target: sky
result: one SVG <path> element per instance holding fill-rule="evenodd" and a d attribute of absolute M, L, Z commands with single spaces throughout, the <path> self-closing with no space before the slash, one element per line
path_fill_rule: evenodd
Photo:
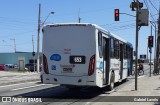
<path fill-rule="evenodd" d="M 114 21 L 114 9 L 119 9 L 121 13 L 125 13 L 130 14 L 135 16 L 136 12 L 135 11 L 131 11 L 130 4 L 134 0 L 1 0 L 0 7 L 0 53 L 5 52 L 14 52 L 14 40 L 15 38 L 16 51 L 27 52 L 32 52 L 33 50 L 32 35 L 34 42 L 34 50 L 37 51 L 37 39 L 38 17 L 38 8 L 39 2 L 41 5 L 41 22 L 42 24 L 50 12 L 54 12 L 54 14 L 51 14 L 46 21 L 45 24 L 52 23 L 71 23 L 78 22 L 78 17 L 82 18 L 81 19 L 81 23 L 94 23 L 119 36 L 133 44 L 133 47 L 135 47 L 135 38 L 136 30 L 135 26 L 136 22 L 135 23 L 136 18 L 127 15 L 121 14 L 120 17 L 120 21 Z M 147 54 L 147 39 L 150 34 L 151 36 L 151 27 L 149 23 L 149 26 L 145 26 L 140 28 L 139 35 L 139 54 Z M 158 0 L 138 0 L 141 2 L 145 2 L 143 8 L 144 9 L 148 8 L 152 17 L 150 15 L 149 20 L 156 22 L 158 18 L 158 13 L 160 1 Z M 155 27 L 153 27 L 153 36 L 154 36 Z M 42 32 L 40 35 L 40 40 L 42 40 Z M 39 47 L 42 49 L 42 46 Z"/>

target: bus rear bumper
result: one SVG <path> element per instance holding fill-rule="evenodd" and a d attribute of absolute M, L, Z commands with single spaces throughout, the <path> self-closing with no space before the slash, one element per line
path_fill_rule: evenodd
<path fill-rule="evenodd" d="M 46 74 L 42 74 L 42 77 L 43 83 L 50 84 L 55 84 L 70 85 L 85 86 L 96 86 L 95 81 L 87 81 L 88 76 L 68 76 L 56 75 Z"/>

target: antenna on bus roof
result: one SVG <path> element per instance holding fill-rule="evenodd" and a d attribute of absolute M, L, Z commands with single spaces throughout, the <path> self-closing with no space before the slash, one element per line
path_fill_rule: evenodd
<path fill-rule="evenodd" d="M 80 9 L 79 7 L 78 16 L 78 23 L 82 22 L 81 21 L 81 19 L 79 15 L 80 13 Z"/>

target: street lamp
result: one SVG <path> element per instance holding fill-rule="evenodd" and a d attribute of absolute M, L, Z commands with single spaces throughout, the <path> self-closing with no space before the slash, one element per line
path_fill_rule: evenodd
<path fill-rule="evenodd" d="M 43 26 L 48 18 L 51 14 L 54 14 L 54 12 L 50 12 L 44 21 L 41 25 L 42 26 Z"/>
<path fill-rule="evenodd" d="M 15 38 L 9 40 L 13 40 L 14 44 L 14 50 L 16 54 L 16 45 Z"/>
<path fill-rule="evenodd" d="M 38 21 L 38 30 L 37 43 L 37 72 L 39 72 L 39 70 L 40 64 L 39 66 L 40 60 L 40 52 L 39 54 L 40 46 L 40 30 L 41 26 L 43 26 L 46 21 L 51 14 L 54 14 L 54 12 L 50 12 L 47 17 L 41 25 L 40 22 L 40 18 L 41 8 L 41 4 L 39 4 L 39 8 Z"/>

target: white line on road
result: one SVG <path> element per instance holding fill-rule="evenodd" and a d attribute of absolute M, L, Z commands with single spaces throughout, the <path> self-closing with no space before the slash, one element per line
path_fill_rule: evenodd
<path fill-rule="evenodd" d="M 36 87 L 42 86 L 47 84 L 41 84 L 39 85 L 38 85 L 26 87 L 21 88 L 13 89 L 10 91 L 14 91 L 26 89 Z"/>
<path fill-rule="evenodd" d="M 27 83 L 17 83 L 19 84 L 14 84 L 8 85 L 0 86 L 0 88 L 6 87 L 19 85 L 25 84 Z M 34 82 L 26 82 L 29 83 L 37 83 L 41 81 L 36 81 Z"/>
<path fill-rule="evenodd" d="M 86 102 L 85 105 L 90 105 L 92 103 L 90 102 Z"/>
<path fill-rule="evenodd" d="M 145 76 L 144 74 L 143 76 L 139 76 L 138 78 L 146 77 Z"/>

